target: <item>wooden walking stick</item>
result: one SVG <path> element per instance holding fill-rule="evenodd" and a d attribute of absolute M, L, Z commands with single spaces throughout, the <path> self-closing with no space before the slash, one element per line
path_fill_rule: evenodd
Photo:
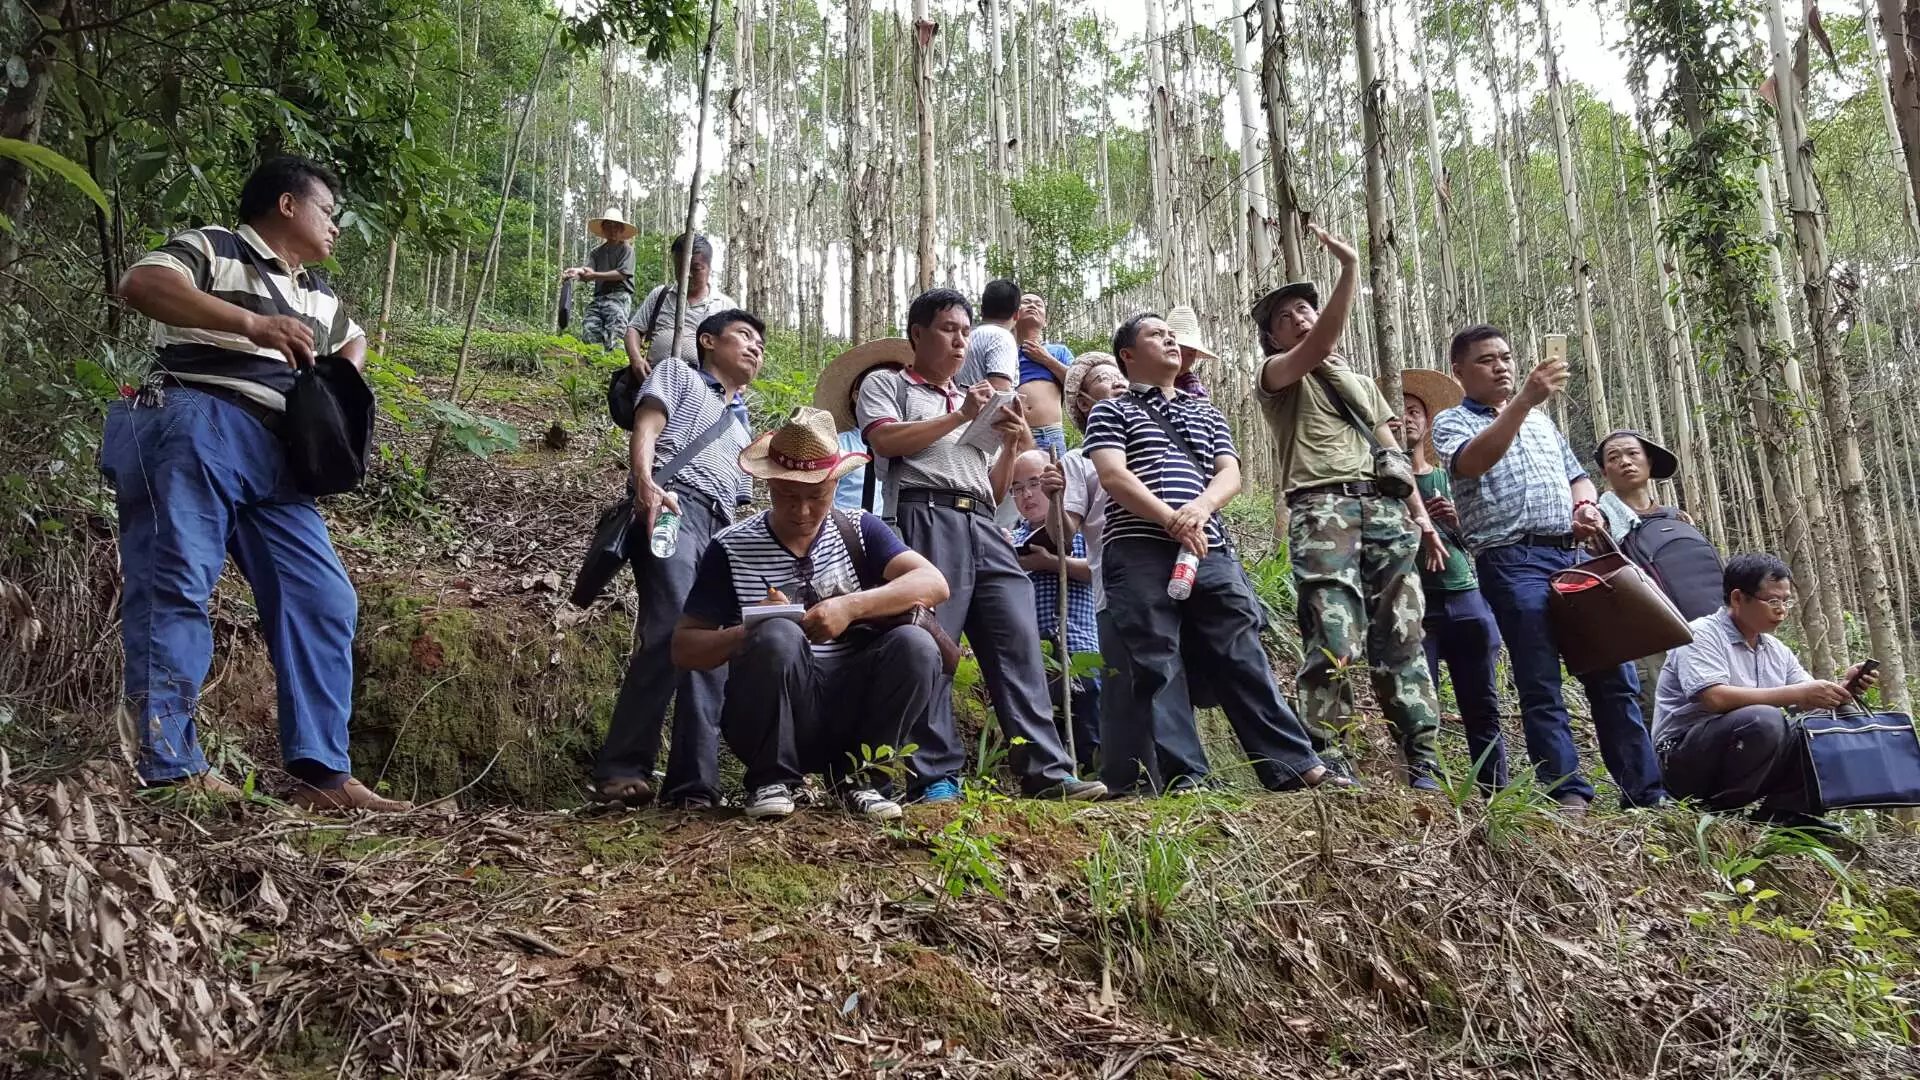
<path fill-rule="evenodd" d="M 1052 493 L 1049 514 L 1049 530 L 1052 534 L 1056 551 L 1058 580 L 1057 599 L 1056 656 L 1061 666 L 1061 687 L 1064 742 L 1069 759 L 1077 764 L 1072 712 L 1071 654 L 1069 650 L 1067 629 L 1069 604 L 1068 558 L 1071 546 L 1064 507 L 1064 490 Z M 1050 463 L 1057 468 L 1061 460 L 1058 448 L 1049 446 Z"/>

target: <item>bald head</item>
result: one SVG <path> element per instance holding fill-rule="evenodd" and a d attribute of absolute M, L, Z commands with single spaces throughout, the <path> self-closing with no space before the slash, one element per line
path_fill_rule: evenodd
<path fill-rule="evenodd" d="M 1008 490 L 1022 517 L 1031 524 L 1038 525 L 1045 523 L 1050 501 L 1042 486 L 1042 476 L 1052 461 L 1045 450 L 1029 450 L 1019 455 L 1013 463 Z"/>

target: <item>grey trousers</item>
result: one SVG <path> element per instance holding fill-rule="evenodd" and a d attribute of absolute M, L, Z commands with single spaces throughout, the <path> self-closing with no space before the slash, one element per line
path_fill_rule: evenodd
<path fill-rule="evenodd" d="M 894 627 L 842 655 L 816 656 L 797 622 L 773 620 L 756 625 L 732 663 L 721 723 L 728 744 L 745 765 L 745 787 L 750 791 L 771 784 L 797 785 L 807 773 L 822 772 L 836 788 L 881 787 L 886 779 L 863 759 L 860 747 L 903 746 L 907 732 L 924 722 L 940 680 L 940 658 L 931 636 L 918 626 Z"/>
<path fill-rule="evenodd" d="M 1259 636 L 1265 618 L 1233 555 L 1216 549 L 1200 561 L 1190 597 L 1176 602 L 1165 591 L 1179 546 L 1170 541 L 1127 539 L 1106 542 L 1102 554 L 1105 591 L 1113 626 L 1123 641 L 1129 658 L 1129 716 L 1134 723 L 1147 723 L 1154 734 L 1178 732 L 1198 743 L 1191 704 L 1178 675 L 1183 671 L 1182 636 L 1197 637 L 1207 645 L 1191 654 L 1203 667 L 1189 675 L 1204 678 L 1214 691 L 1263 788 L 1289 790 L 1303 786 L 1303 775 L 1320 765 L 1301 722 L 1282 699 Z"/>
<path fill-rule="evenodd" d="M 658 757 L 662 726 L 671 702 L 674 720 L 663 799 L 679 800 L 697 796 L 719 801 L 718 772 L 719 719 L 727 668 L 703 672 L 678 671 L 671 661 L 672 635 L 702 556 L 713 534 L 726 526 L 705 498 L 677 481 L 668 485 L 679 497 L 681 516 L 676 552 L 665 560 L 652 557 L 646 534 L 638 535 L 632 561 L 639 601 L 636 642 L 594 770 L 595 781 L 635 777 L 651 781 Z"/>
<path fill-rule="evenodd" d="M 1698 720 L 1678 736 L 1663 736 L 1656 749 L 1665 786 L 1672 796 L 1694 799 L 1713 810 L 1731 810 L 1758 802 L 1769 808 L 1799 812 L 1812 810 L 1806 787 L 1800 722 L 1775 706 L 1754 705 Z"/>
<path fill-rule="evenodd" d="M 898 530 L 906 544 L 938 566 L 950 587 L 950 598 L 935 610 L 942 627 L 957 640 L 964 632 L 977 656 L 1002 733 L 1026 744 L 1010 748 L 1009 763 L 1029 794 L 1073 778 L 1073 767 L 1056 728 L 1040 646 L 1032 582 L 1019 564 L 1009 541 L 988 516 L 904 499 L 895 507 Z M 910 762 L 916 787 L 959 776 L 966 763 L 966 748 L 959 740 L 952 712 L 952 680 L 944 677 L 926 722 L 916 729 L 912 740 L 918 747 Z"/>

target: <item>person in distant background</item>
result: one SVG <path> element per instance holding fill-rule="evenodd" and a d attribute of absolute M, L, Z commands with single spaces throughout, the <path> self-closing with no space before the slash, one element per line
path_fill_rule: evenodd
<path fill-rule="evenodd" d="M 1654 482 L 1675 476 L 1679 461 L 1670 451 L 1632 430 L 1619 430 L 1606 435 L 1596 446 L 1594 457 L 1609 486 L 1597 501 L 1610 537 L 1626 556 L 1651 573 L 1656 582 L 1688 621 L 1711 615 L 1721 607 L 1724 565 L 1717 551 L 1683 510 L 1657 504 Z M 1635 661 L 1643 717 L 1655 716 L 1657 683 L 1666 654 L 1662 652 Z"/>
<path fill-rule="evenodd" d="M 1180 344 L 1182 365 L 1174 387 L 1203 400 L 1209 396 L 1207 388 L 1193 368 L 1200 359 L 1217 359 L 1216 355 L 1206 344 L 1196 311 L 1191 305 L 1182 304 L 1169 311 L 1166 321 Z"/>
<path fill-rule="evenodd" d="M 638 231 L 636 227 L 625 221 L 617 208 L 609 208 L 604 215 L 588 220 L 587 231 L 605 241 L 590 252 L 587 265 L 569 268 L 563 272 L 562 279 L 593 282 L 594 295 L 582 324 L 581 339 L 609 350 L 621 341 L 632 301 L 635 254 L 631 241 Z"/>
<path fill-rule="evenodd" d="M 972 325 L 966 341 L 964 362 L 954 377 L 954 384 L 965 389 L 986 379 L 996 392 L 1014 389 L 1019 377 L 1020 351 L 1014 332 L 1015 323 L 1019 314 L 1022 293 L 1017 283 L 1004 279 L 997 279 L 988 283 L 981 295 L 979 321 Z"/>
<path fill-rule="evenodd" d="M 1063 384 L 1068 367 L 1073 363 L 1073 354 L 1064 344 L 1042 342 L 1048 323 L 1046 300 L 1037 294 L 1027 292 L 1021 299 L 1015 329 L 1020 352 L 1018 386 L 1037 448 L 1063 455 L 1068 451 L 1062 422 Z"/>
<path fill-rule="evenodd" d="M 712 248 L 707 236 L 682 234 L 673 241 L 668 250 L 673 282 L 656 286 L 634 311 L 625 331 L 625 347 L 636 382 L 644 380 L 653 365 L 671 354 L 690 365 L 698 367 L 697 328 L 708 316 L 737 307 L 734 301 L 711 285 Z M 683 264 L 690 259 L 687 269 L 689 303 L 680 304 L 678 283 Z M 681 322 L 679 349 L 674 353 L 674 318 L 677 311 Z"/>
<path fill-rule="evenodd" d="M 1036 622 L 1042 643 L 1051 643 L 1059 670 L 1049 677 L 1049 689 L 1057 710 L 1063 703 L 1063 686 L 1070 686 L 1074 757 L 1083 774 L 1092 769 L 1098 747 L 1100 682 L 1098 674 L 1064 678 L 1074 654 L 1099 653 L 1088 549 L 1084 537 L 1075 528 L 1066 555 L 1067 587 L 1066 654 L 1060 653 L 1059 544 L 1049 523 L 1051 502 L 1046 475 L 1052 462 L 1043 449 L 1023 452 L 1015 461 L 1008 492 L 1020 515 L 1010 534 L 1020 564 L 1034 584 Z"/>

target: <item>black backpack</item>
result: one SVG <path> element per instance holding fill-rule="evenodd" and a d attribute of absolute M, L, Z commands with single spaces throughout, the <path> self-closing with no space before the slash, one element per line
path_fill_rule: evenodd
<path fill-rule="evenodd" d="M 1712 614 L 1724 604 L 1723 563 L 1718 553 L 1705 536 L 1671 509 L 1665 509 L 1646 519 L 1629 534 L 1623 553 L 1650 573 L 1666 595 L 1689 621 Z"/>

